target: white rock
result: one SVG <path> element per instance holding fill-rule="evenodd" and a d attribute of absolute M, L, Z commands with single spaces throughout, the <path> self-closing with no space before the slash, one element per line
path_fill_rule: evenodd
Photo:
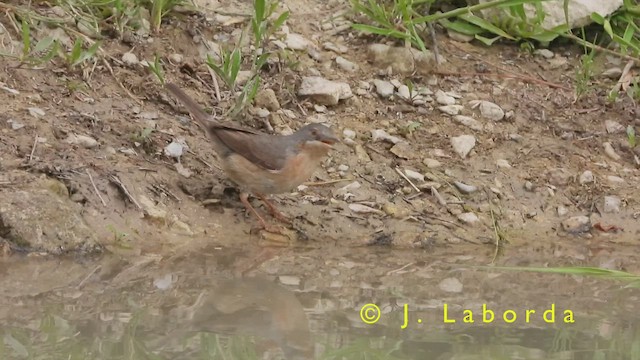
<path fill-rule="evenodd" d="M 356 64 L 340 56 L 339 55 L 336 59 L 336 63 L 339 67 L 345 71 L 352 72 L 356 72 L 359 68 L 360 67 Z"/>
<path fill-rule="evenodd" d="M 278 279 L 281 284 L 289 286 L 296 286 L 300 285 L 301 281 L 301 280 L 298 276 L 286 275 L 280 275 Z"/>
<path fill-rule="evenodd" d="M 496 166 L 500 168 L 512 168 L 512 167 L 507 160 L 503 159 L 500 159 L 496 160 Z"/>
<path fill-rule="evenodd" d="M 623 125 L 615 121 L 611 120 L 605 120 L 605 128 L 607 132 L 608 133 L 612 134 L 619 133 L 623 133 L 627 130 L 626 129 Z"/>
<path fill-rule="evenodd" d="M 409 169 L 405 169 L 404 173 L 410 180 L 424 182 L 425 178 L 426 177 L 422 174 L 413 170 Z"/>
<path fill-rule="evenodd" d="M 442 291 L 454 293 L 460 293 L 463 289 L 463 284 L 456 278 L 445 278 L 440 282 L 438 286 Z"/>
<path fill-rule="evenodd" d="M 344 164 L 342 164 L 338 166 L 338 171 L 347 171 L 349 170 L 349 166 Z"/>
<path fill-rule="evenodd" d="M 574 216 L 562 221 L 561 225 L 564 230 L 565 231 L 570 233 L 577 234 L 586 232 L 590 230 L 591 226 L 590 220 L 588 216 Z"/>
<path fill-rule="evenodd" d="M 570 211 L 564 206 L 561 205 L 557 207 L 557 212 L 558 216 L 562 216 L 561 217 L 567 214 Z"/>
<path fill-rule="evenodd" d="M 365 205 L 354 203 L 355 204 L 350 204 L 348 205 L 349 209 L 355 213 L 366 214 L 372 213 L 375 214 L 382 215 L 386 214 L 382 211 Z"/>
<path fill-rule="evenodd" d="M 400 98 L 404 100 L 410 100 L 411 98 L 411 94 L 408 86 L 406 85 L 400 85 L 398 88 L 398 89 L 397 93 Z"/>
<path fill-rule="evenodd" d="M 125 52 L 127 53 L 124 53 L 121 59 L 125 64 L 129 66 L 133 66 L 139 64 L 139 61 L 137 57 L 134 53 L 130 52 Z"/>
<path fill-rule="evenodd" d="M 381 140 L 396 144 L 402 141 L 404 141 L 400 138 L 389 134 L 384 130 L 380 129 L 374 129 L 376 130 L 371 130 L 372 138 L 373 142 Z"/>
<path fill-rule="evenodd" d="M 451 138 L 451 144 L 455 152 L 464 160 L 470 152 L 476 145 L 476 138 L 471 135 L 463 135 Z"/>
<path fill-rule="evenodd" d="M 40 108 L 36 107 L 30 107 L 27 109 L 30 115 L 37 118 L 45 116 L 45 112 Z"/>
<path fill-rule="evenodd" d="M 395 89 L 392 83 L 389 82 L 384 80 L 376 79 L 373 82 L 376 89 L 376 91 L 381 97 L 386 98 L 387 98 L 393 95 Z"/>
<path fill-rule="evenodd" d="M 466 184 L 459 181 L 454 181 L 454 185 L 461 193 L 466 194 L 470 194 L 476 192 L 478 189 L 478 187 L 471 185 Z"/>
<path fill-rule="evenodd" d="M 547 49 L 537 49 L 532 53 L 535 55 L 540 56 L 547 59 L 550 59 L 554 57 L 554 53 L 551 51 Z"/>
<path fill-rule="evenodd" d="M 182 156 L 185 151 L 188 150 L 188 147 L 184 141 L 185 140 L 174 140 L 164 148 L 164 152 L 166 156 L 178 159 Z"/>
<path fill-rule="evenodd" d="M 354 130 L 348 129 L 344 129 L 343 132 L 343 136 L 348 139 L 355 139 L 356 137 L 356 133 Z"/>
<path fill-rule="evenodd" d="M 610 175 L 606 177 L 606 178 L 610 185 L 616 186 L 619 185 L 624 184 L 625 180 L 623 178 L 616 176 Z"/>
<path fill-rule="evenodd" d="M 10 123 L 12 131 L 13 130 L 18 130 L 26 126 L 23 123 L 16 121 L 12 119 L 10 119 L 6 121 L 9 123 Z"/>
<path fill-rule="evenodd" d="M 453 117 L 455 121 L 476 131 L 482 131 L 484 127 L 482 123 L 475 119 L 471 117 L 462 115 L 457 115 Z"/>
<path fill-rule="evenodd" d="M 181 54 L 175 53 L 168 55 L 168 58 L 172 63 L 179 64 L 183 62 L 184 60 L 184 56 Z"/>
<path fill-rule="evenodd" d="M 604 202 L 603 211 L 606 213 L 616 213 L 620 212 L 621 199 L 617 196 L 604 196 Z"/>
<path fill-rule="evenodd" d="M 439 110 L 444 113 L 452 116 L 460 114 L 460 113 L 464 107 L 461 105 L 446 105 L 438 107 Z"/>
<path fill-rule="evenodd" d="M 621 158 L 615 151 L 613 147 L 610 142 L 605 142 L 603 145 L 605 154 L 612 159 L 615 160 L 619 161 Z"/>
<path fill-rule="evenodd" d="M 436 168 L 441 166 L 442 164 L 438 160 L 429 158 L 427 158 L 423 160 L 423 164 L 429 168 Z"/>
<path fill-rule="evenodd" d="M 284 41 L 285 45 L 288 49 L 295 50 L 305 50 L 310 46 L 311 42 L 299 34 L 292 33 L 288 33 Z"/>
<path fill-rule="evenodd" d="M 166 290 L 170 288 L 173 283 L 173 277 L 171 273 L 169 273 L 164 276 L 154 279 L 153 283 L 155 287 L 161 290 Z"/>
<path fill-rule="evenodd" d="M 481 115 L 485 118 L 489 120 L 495 121 L 499 121 L 503 119 L 505 114 L 502 108 L 496 104 L 488 101 L 480 100 L 473 100 L 469 102 L 472 108 L 479 108 Z"/>
<path fill-rule="evenodd" d="M 313 76 L 311 77 L 303 77 L 302 82 L 298 91 L 298 95 L 303 96 L 310 96 L 317 102 L 322 105 L 336 105 L 341 100 L 349 98 L 353 96 L 350 86 L 346 83 L 330 81 L 321 77 Z"/>
<path fill-rule="evenodd" d="M 454 105 L 456 101 L 454 97 L 448 94 L 441 90 L 438 90 L 435 95 L 436 102 L 442 105 Z"/>
<path fill-rule="evenodd" d="M 479 220 L 478 216 L 475 213 L 471 212 L 466 212 L 458 215 L 457 218 L 462 222 L 469 225 L 477 223 Z"/>
<path fill-rule="evenodd" d="M 582 185 L 593 182 L 595 178 L 593 173 L 591 171 L 587 170 L 586 169 L 579 177 L 579 183 Z"/>
<path fill-rule="evenodd" d="M 97 146 L 98 146 L 98 144 L 97 140 L 93 139 L 94 138 L 88 136 L 82 135 L 69 134 L 69 135 L 65 140 L 65 142 L 71 144 L 76 145 L 80 145 L 86 148 L 93 148 Z"/>

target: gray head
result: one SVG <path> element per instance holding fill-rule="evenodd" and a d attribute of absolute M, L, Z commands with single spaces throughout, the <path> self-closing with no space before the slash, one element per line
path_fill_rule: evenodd
<path fill-rule="evenodd" d="M 340 141 L 338 137 L 336 137 L 332 130 L 328 127 L 322 124 L 317 123 L 313 123 L 305 126 L 300 129 L 294 134 L 298 139 L 302 139 L 305 141 L 311 141 L 313 140 L 321 142 L 325 144 L 332 145 Z"/>

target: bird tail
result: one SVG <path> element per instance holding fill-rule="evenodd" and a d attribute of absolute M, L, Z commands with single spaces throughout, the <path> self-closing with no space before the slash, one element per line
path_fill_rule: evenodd
<path fill-rule="evenodd" d="M 170 83 L 166 83 L 165 85 L 167 89 L 171 93 L 177 98 L 179 99 L 196 121 L 200 123 L 204 128 L 208 130 L 212 125 L 216 125 L 218 124 L 215 120 L 211 119 L 209 115 L 205 113 L 197 103 L 193 100 L 181 89 L 176 84 Z"/>

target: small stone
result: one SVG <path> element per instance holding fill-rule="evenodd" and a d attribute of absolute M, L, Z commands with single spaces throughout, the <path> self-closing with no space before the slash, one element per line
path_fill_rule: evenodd
<path fill-rule="evenodd" d="M 444 113 L 452 116 L 460 114 L 464 107 L 461 105 L 446 105 L 438 107 L 439 110 Z"/>
<path fill-rule="evenodd" d="M 623 178 L 616 176 L 610 175 L 606 177 L 606 178 L 610 185 L 616 186 L 619 185 L 624 184 L 625 180 Z"/>
<path fill-rule="evenodd" d="M 397 93 L 400 98 L 407 101 L 411 99 L 411 95 L 409 87 L 406 85 L 402 85 L 398 87 L 398 89 Z"/>
<path fill-rule="evenodd" d="M 387 98 L 393 95 L 395 88 L 390 82 L 378 79 L 375 79 L 373 82 L 376 89 L 376 91 L 381 97 L 386 98 Z"/>
<path fill-rule="evenodd" d="M 280 109 L 280 105 L 276 95 L 273 89 L 268 88 L 260 91 L 256 94 L 255 101 L 256 106 L 265 108 L 271 111 L 276 111 Z"/>
<path fill-rule="evenodd" d="M 348 129 L 344 129 L 343 132 L 343 136 L 347 139 L 355 139 L 356 137 L 356 133 L 354 130 Z"/>
<path fill-rule="evenodd" d="M 582 185 L 594 182 L 595 178 L 593 173 L 591 171 L 587 170 L 586 169 L 579 177 L 579 183 Z"/>
<path fill-rule="evenodd" d="M 462 213 L 457 216 L 458 220 L 466 224 L 472 225 L 473 224 L 477 223 L 479 220 L 478 216 L 475 213 L 471 212 L 464 212 L 466 213 Z"/>
<path fill-rule="evenodd" d="M 325 113 L 327 111 L 327 107 L 323 105 L 319 105 L 315 104 L 314 106 L 314 110 L 319 113 Z"/>
<path fill-rule="evenodd" d="M 293 50 L 306 50 L 311 44 L 311 42 L 299 34 L 291 33 L 287 33 L 284 42 L 287 48 Z"/>
<path fill-rule="evenodd" d="M 24 124 L 19 122 L 12 119 L 10 119 L 6 122 L 10 123 L 12 131 L 13 130 L 18 130 L 25 127 L 25 125 Z"/>
<path fill-rule="evenodd" d="M 358 65 L 340 56 L 339 55 L 336 59 L 336 64 L 343 70 L 349 72 L 354 72 L 358 70 L 359 69 Z"/>
<path fill-rule="evenodd" d="M 627 129 L 621 124 L 615 121 L 611 120 L 605 120 L 605 128 L 608 134 L 624 133 Z"/>
<path fill-rule="evenodd" d="M 139 64 L 139 61 L 137 57 L 134 53 L 130 52 L 125 52 L 127 53 L 124 53 L 121 59 L 125 64 L 129 66 L 133 66 Z"/>
<path fill-rule="evenodd" d="M 255 113 L 256 116 L 260 118 L 268 118 L 270 114 L 270 111 L 264 108 L 259 107 L 254 109 Z"/>
<path fill-rule="evenodd" d="M 168 290 L 166 289 L 172 288 L 171 287 L 173 283 L 173 275 L 170 273 L 161 277 L 154 279 L 153 284 L 157 289 L 162 290 Z"/>
<path fill-rule="evenodd" d="M 416 171 L 409 169 L 405 169 L 404 173 L 410 180 L 424 182 L 425 180 L 425 176 L 422 174 Z"/>
<path fill-rule="evenodd" d="M 489 120 L 496 121 L 502 121 L 505 115 L 504 111 L 501 107 L 494 103 L 487 101 L 481 101 L 479 106 L 481 115 L 485 118 Z"/>
<path fill-rule="evenodd" d="M 384 215 L 384 211 L 379 210 L 365 205 L 354 203 L 348 205 L 348 208 L 355 213 L 364 214 L 373 214 Z"/>
<path fill-rule="evenodd" d="M 288 275 L 282 275 L 278 277 L 279 282 L 284 285 L 291 286 L 296 286 L 300 285 L 301 281 L 300 277 L 296 276 Z"/>
<path fill-rule="evenodd" d="M 476 138 L 471 135 L 463 135 L 451 138 L 451 144 L 455 152 L 464 160 L 467 156 L 476 145 Z"/>
<path fill-rule="evenodd" d="M 610 142 L 605 142 L 603 145 L 605 154 L 612 159 L 615 160 L 619 161 L 621 158 L 615 151 L 613 147 Z"/>
<path fill-rule="evenodd" d="M 436 168 L 441 166 L 442 164 L 438 160 L 429 158 L 425 158 L 423 161 L 423 164 L 429 168 Z"/>
<path fill-rule="evenodd" d="M 590 220 L 588 216 L 576 216 L 568 218 L 561 223 L 563 230 L 569 233 L 575 234 L 579 234 L 587 232 L 590 230 L 591 226 Z"/>
<path fill-rule="evenodd" d="M 526 181 L 524 184 L 524 189 L 529 192 L 533 192 L 535 189 L 535 188 L 534 184 L 530 181 Z"/>
<path fill-rule="evenodd" d="M 540 56 L 546 59 L 551 59 L 554 57 L 554 53 L 551 51 L 547 49 L 537 49 L 532 53 L 535 55 Z"/>
<path fill-rule="evenodd" d="M 169 61 L 176 64 L 180 64 L 184 61 L 184 57 L 182 54 L 174 53 L 168 56 Z"/>
<path fill-rule="evenodd" d="M 606 213 L 616 213 L 620 212 L 620 206 L 622 202 L 620 198 L 617 196 L 604 196 L 604 202 L 603 211 Z"/>
<path fill-rule="evenodd" d="M 458 293 L 462 292 L 463 288 L 463 284 L 456 278 L 446 278 L 440 282 L 438 286 L 442 291 L 454 293 Z"/>
<path fill-rule="evenodd" d="M 164 209 L 162 209 L 155 205 L 153 201 L 144 195 L 140 195 L 139 202 L 143 208 L 145 216 L 153 220 L 158 220 L 163 221 L 166 219 L 167 213 Z"/>
<path fill-rule="evenodd" d="M 182 164 L 182 163 L 177 162 L 179 163 L 175 163 L 175 166 L 177 173 L 186 178 L 190 178 L 193 174 L 189 169 L 185 168 Z"/>
<path fill-rule="evenodd" d="M 484 126 L 482 123 L 475 119 L 471 117 L 462 115 L 456 115 L 455 117 L 454 115 L 454 120 L 459 123 L 472 129 L 472 130 L 481 131 L 483 130 Z"/>
<path fill-rule="evenodd" d="M 406 142 L 402 141 L 397 143 L 390 149 L 390 152 L 399 157 L 405 159 L 414 159 L 420 154 L 417 154 L 415 150 Z"/>
<path fill-rule="evenodd" d="M 557 212 L 558 216 L 562 217 L 566 215 L 569 211 L 565 206 L 560 205 L 560 206 L 557 207 Z"/>
<path fill-rule="evenodd" d="M 555 168 L 548 171 L 549 183 L 554 186 L 566 186 L 569 182 L 573 176 L 570 172 L 563 168 Z"/>
<path fill-rule="evenodd" d="M 40 108 L 36 107 L 30 107 L 27 109 L 30 115 L 37 118 L 45 116 L 45 112 Z"/>
<path fill-rule="evenodd" d="M 466 184 L 458 181 L 454 181 L 455 186 L 461 193 L 466 194 L 470 194 L 477 191 L 479 189 L 475 186 Z"/>
<path fill-rule="evenodd" d="M 500 168 L 512 168 L 512 167 L 507 160 L 503 159 L 498 159 L 496 162 L 496 166 Z"/>
<path fill-rule="evenodd" d="M 174 140 L 164 148 L 164 152 L 166 156 L 178 159 L 181 157 L 184 152 L 189 147 L 183 142 L 185 141 L 178 141 Z"/>
<path fill-rule="evenodd" d="M 347 83 L 330 81 L 321 77 L 314 76 L 310 77 L 303 77 L 302 82 L 298 91 L 298 95 L 303 96 L 309 96 L 315 100 L 318 103 L 322 105 L 336 105 L 341 100 L 349 98 L 353 96 L 350 86 Z"/>
<path fill-rule="evenodd" d="M 385 131 L 381 129 L 375 129 L 371 131 L 372 138 L 373 142 L 381 140 L 386 141 L 390 143 L 395 144 L 402 142 L 402 139 L 398 137 L 390 135 Z"/>
<path fill-rule="evenodd" d="M 448 94 L 447 94 L 441 90 L 438 90 L 435 94 L 435 96 L 436 102 L 442 105 L 454 105 L 456 101 L 454 97 Z"/>
<path fill-rule="evenodd" d="M 349 166 L 345 165 L 346 164 L 342 164 L 338 166 L 338 171 L 347 171 L 349 170 Z"/>
<path fill-rule="evenodd" d="M 93 148 L 99 145 L 97 141 L 91 137 L 88 136 L 71 134 L 65 140 L 66 143 L 74 145 L 80 145 L 86 148 Z"/>

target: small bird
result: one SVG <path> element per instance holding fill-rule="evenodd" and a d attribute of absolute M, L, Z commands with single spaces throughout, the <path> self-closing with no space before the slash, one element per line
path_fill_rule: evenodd
<path fill-rule="evenodd" d="M 240 200 L 247 209 L 257 217 L 263 229 L 272 232 L 280 232 L 276 228 L 269 226 L 248 201 L 249 193 L 252 193 L 262 200 L 275 218 L 286 223 L 290 223 L 289 219 L 277 210 L 275 206 L 267 199 L 265 195 L 289 192 L 310 178 L 333 147 L 339 140 L 328 126 L 320 124 L 309 124 L 290 135 L 270 135 L 253 130 L 220 123 L 209 116 L 186 94 L 174 83 L 166 83 L 166 88 L 181 101 L 196 121 L 202 125 L 212 141 L 214 149 L 219 156 L 222 167 L 230 179 L 240 187 Z"/>

